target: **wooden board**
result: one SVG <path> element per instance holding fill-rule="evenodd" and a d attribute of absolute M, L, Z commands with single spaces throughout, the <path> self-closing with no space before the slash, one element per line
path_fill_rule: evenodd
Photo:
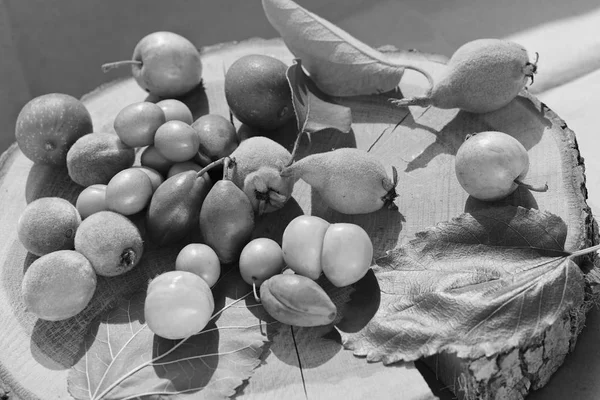
<path fill-rule="evenodd" d="M 274 237 L 280 235 L 288 220 L 299 213 L 318 215 L 332 222 L 353 222 L 362 226 L 372 235 L 376 257 L 413 237 L 416 232 L 478 206 L 461 188 L 454 175 L 454 156 L 466 134 L 486 130 L 498 130 L 513 135 L 524 144 L 530 154 L 531 166 L 528 176 L 534 181 L 547 182 L 551 190 L 545 193 L 518 192 L 510 201 L 549 211 L 561 217 L 569 226 L 565 250 L 575 250 L 597 241 L 594 221 L 585 201 L 585 178 L 574 135 L 559 118 L 525 91 L 503 110 L 483 115 L 432 108 L 397 108 L 390 104 L 387 95 L 336 99 L 340 103 L 352 107 L 353 131 L 349 134 L 325 132 L 314 136 L 312 151 L 322 151 L 345 146 L 367 149 L 378 157 L 390 173 L 393 164 L 400 174 L 398 211 L 383 210 L 367 215 L 344 215 L 328 209 L 303 181 L 299 181 L 294 188 L 293 199 L 282 212 L 270 215 L 259 221 L 263 231 Z M 42 324 L 24 311 L 18 290 L 24 267 L 32 261 L 17 239 L 15 229 L 18 216 L 29 201 L 40 196 L 57 195 L 56 187 L 62 188 L 59 195 L 73 200 L 81 189 L 68 183 L 65 172 L 34 165 L 14 146 L 0 159 L 0 226 L 4 227 L 0 247 L 0 320 L 4 321 L 0 328 L 0 377 L 16 394 L 25 399 L 51 398 L 68 399 L 66 380 L 69 365 L 59 355 L 66 347 L 77 343 L 53 343 Z M 237 397 L 269 399 L 338 398 L 358 399 L 369 398 L 434 399 L 428 386 L 412 363 L 402 363 L 387 367 L 380 363 L 370 364 L 342 349 L 338 341 L 321 339 L 322 329 L 283 329 L 249 383 L 241 388 Z M 256 53 L 271 55 L 291 64 L 293 58 L 280 40 L 255 40 L 212 47 L 203 51 L 204 90 L 196 91 L 182 99 L 192 107 L 195 118 L 208 112 L 229 116 L 223 90 L 223 76 L 228 66 L 243 54 Z M 95 131 L 112 131 L 113 118 L 125 105 L 148 98 L 131 78 L 109 84 L 84 97 L 84 102 L 92 114 Z M 446 357 L 429 360 L 446 385 L 455 385 L 460 379 L 468 381 L 462 385 L 483 385 L 483 392 L 492 387 L 489 398 L 520 398 L 510 395 L 499 397 L 489 382 L 504 382 L 502 368 L 483 381 L 466 373 L 483 362 Z M 576 321 L 569 319 L 558 330 L 570 335 L 555 334 L 543 349 L 568 349 L 582 322 L 581 318 Z M 405 96 L 423 93 L 427 81 L 420 75 L 407 70 L 399 87 Z M 549 353 L 539 359 L 554 366 L 561 364 L 565 351 Z M 291 147 L 293 125 L 277 133 L 284 144 Z M 443 63 L 431 59 L 422 61 L 435 72 L 444 69 Z M 527 392 L 533 385 L 520 385 L 517 393 Z M 525 367 L 518 362 L 512 366 L 519 370 Z M 83 326 L 73 336 L 84 334 Z M 549 377 L 553 371 L 549 368 L 544 375 Z"/>

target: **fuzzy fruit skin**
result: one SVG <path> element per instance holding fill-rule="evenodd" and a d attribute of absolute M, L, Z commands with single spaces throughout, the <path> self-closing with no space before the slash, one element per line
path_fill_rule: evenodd
<path fill-rule="evenodd" d="M 383 166 L 375 157 L 363 150 L 352 148 L 341 148 L 332 151 L 314 154 L 305 157 L 284 169 L 282 176 L 303 180 L 319 193 L 325 203 L 331 208 L 339 212 L 347 214 L 363 214 L 380 210 L 386 203 L 386 197 L 395 198 L 395 185 L 388 176 Z"/>
<path fill-rule="evenodd" d="M 330 225 L 328 221 L 316 216 L 302 215 L 293 219 L 285 228 L 282 238 L 282 249 L 284 259 L 289 268 L 293 270 L 296 274 L 302 275 L 314 280 L 318 279 L 322 272 L 321 257 L 323 246 L 323 240 Z"/>
<path fill-rule="evenodd" d="M 84 136 L 77 140 L 69 150 L 67 154 L 67 167 L 70 178 L 76 183 L 85 187 L 95 184 L 107 184 L 114 175 L 123 170 L 132 166 L 135 160 L 135 150 L 124 144 L 116 134 L 108 133 L 92 133 Z"/>
<path fill-rule="evenodd" d="M 331 283 L 338 287 L 344 287 L 353 284 L 362 278 L 367 272 L 372 264 L 373 252 L 373 246 L 370 238 L 366 231 L 358 225 L 349 223 L 337 223 L 331 225 L 325 233 L 322 246 L 321 262 L 324 275 L 328 278 Z"/>
<path fill-rule="evenodd" d="M 217 254 L 221 263 L 226 264 L 238 261 L 242 248 L 250 241 L 254 226 L 254 213 L 249 198 L 234 183 L 228 180 L 220 180 L 214 184 L 203 203 L 199 215 L 199 224 L 201 233 L 205 243 L 211 247 Z"/>
<path fill-rule="evenodd" d="M 21 287 L 23 299 L 28 312 L 35 314 L 39 318 L 50 321 L 59 321 L 75 316 L 85 308 L 93 296 L 97 283 L 97 277 L 89 261 L 81 254 L 72 250 L 60 250 L 45 255 L 34 261 L 25 272 Z"/>
<path fill-rule="evenodd" d="M 132 65 L 132 75 L 140 87 L 152 94 L 162 98 L 169 98 L 184 95 L 197 86 L 201 82 L 202 70 L 202 65 L 199 53 L 195 46 L 186 38 L 173 32 L 159 31 L 150 34 L 142 38 L 134 48 L 132 59 L 136 61 L 141 61 L 141 65 L 136 64 Z"/>
<path fill-rule="evenodd" d="M 19 217 L 17 224 L 17 231 L 19 239 L 26 249 L 33 254 L 40 256 L 59 250 L 71 250 L 74 246 L 74 240 L 76 232 L 81 222 L 81 217 L 77 209 L 67 200 L 57 197 L 43 197 L 28 204 Z"/>
<path fill-rule="evenodd" d="M 291 154 L 280 144 L 264 136 L 255 136 L 242 141 L 230 156 L 235 161 L 235 165 L 231 170 L 230 180 L 243 190 L 250 200 L 254 211 L 260 214 L 274 211 L 282 207 L 291 196 L 295 180 L 292 176 L 285 177 L 281 176 L 281 172 L 291 159 Z"/>
<path fill-rule="evenodd" d="M 529 169 L 529 159 L 527 151 L 517 139 L 505 133 L 493 131 L 487 131 L 472 135 L 465 140 L 457 152 L 455 160 L 455 170 L 458 181 L 465 191 L 475 198 L 486 201 L 492 201 L 501 199 L 509 195 L 516 190 L 518 186 L 514 179 L 524 179 Z"/>
<path fill-rule="evenodd" d="M 110 211 L 101 211 L 88 216 L 80 225 L 75 236 L 75 250 L 84 255 L 90 262 L 98 275 L 110 277 L 123 274 L 134 268 L 138 263 L 143 253 L 143 242 L 139 230 L 126 216 Z"/>
<path fill-rule="evenodd" d="M 152 332 L 161 337 L 174 340 L 182 339 L 200 332 L 208 323 L 214 311 L 214 299 L 209 286 L 200 276 L 188 271 L 167 271 L 153 279 L 148 286 L 144 307 L 145 321 Z"/>
<path fill-rule="evenodd" d="M 326 325 L 333 322 L 337 314 L 337 308 L 324 290 L 314 281 L 309 278 L 295 274 L 277 274 L 263 282 L 260 289 L 260 296 L 261 302 L 269 315 L 282 323 L 302 327 L 308 327 Z"/>
<path fill-rule="evenodd" d="M 431 104 L 439 108 L 456 108 L 475 113 L 483 113 L 492 111 L 502 108 L 512 101 L 525 86 L 529 78 L 526 68 L 529 62 L 529 57 L 526 50 L 520 45 L 509 41 L 497 39 L 478 39 L 465 44 L 455 51 L 447 65 L 447 71 L 443 78 L 434 85 L 431 95 Z"/>
<path fill-rule="evenodd" d="M 225 76 L 224 87 L 226 100 L 233 114 L 243 123 L 256 128 L 269 131 L 279 128 L 292 118 L 294 114 L 291 91 L 286 75 L 287 65 L 280 60 L 266 55 L 256 54 L 250 54 L 239 58 L 228 69 Z"/>
<path fill-rule="evenodd" d="M 15 137 L 20 149 L 26 157 L 34 162 L 59 166 L 65 165 L 67 153 L 70 147 L 81 137 L 94 131 L 90 114 L 82 102 L 74 97 L 60 93 L 51 93 L 36 97 L 28 102 L 21 110 L 17 117 L 15 131 Z"/>

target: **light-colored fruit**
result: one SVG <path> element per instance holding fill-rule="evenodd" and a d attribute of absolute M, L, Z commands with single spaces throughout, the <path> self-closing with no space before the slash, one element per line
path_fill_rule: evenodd
<path fill-rule="evenodd" d="M 282 176 L 303 180 L 319 193 L 324 202 L 331 208 L 339 212 L 347 214 L 363 214 L 376 211 L 385 206 L 395 208 L 393 201 L 397 196 L 395 189 L 397 184 L 397 178 L 395 169 L 393 169 L 394 179 L 389 178 L 384 167 L 376 157 L 366 151 L 354 148 L 342 148 L 327 152 L 312 154 L 292 164 L 282 171 Z"/>
<path fill-rule="evenodd" d="M 154 146 L 163 157 L 173 162 L 183 162 L 191 159 L 197 154 L 199 146 L 199 138 L 195 130 L 189 125 L 181 121 L 171 120 L 160 126 L 156 132 L 154 140 Z"/>
<path fill-rule="evenodd" d="M 310 278 L 314 280 L 318 279 L 322 272 L 321 257 L 323 246 L 323 239 L 331 223 L 317 216 L 302 215 L 293 219 L 285 228 L 282 238 L 282 247 L 283 257 L 287 266 L 296 273 Z"/>
<path fill-rule="evenodd" d="M 230 155 L 237 147 L 239 143 L 235 127 L 229 120 L 222 116 L 217 114 L 207 114 L 200 117 L 190 125 L 196 130 L 200 140 L 198 160 L 204 167 L 211 162 Z"/>
<path fill-rule="evenodd" d="M 371 239 L 365 230 L 356 224 L 346 223 L 336 223 L 329 226 L 324 236 L 322 246 L 321 263 L 324 275 L 337 287 L 342 287 L 350 285 L 361 279 L 367 272 L 372 264 L 373 252 L 373 247 Z"/>
<path fill-rule="evenodd" d="M 106 185 L 102 184 L 96 184 L 87 187 L 78 195 L 75 206 L 83 220 L 90 215 L 97 212 L 108 210 L 108 207 L 106 203 Z"/>
<path fill-rule="evenodd" d="M 226 72 L 224 85 L 226 100 L 232 112 L 242 123 L 265 130 L 273 130 L 282 126 L 294 116 L 291 91 L 286 75 L 287 67 L 281 60 L 265 55 L 257 54 L 243 56 L 234 62 Z"/>
<path fill-rule="evenodd" d="M 515 98 L 537 71 L 536 62 L 530 62 L 528 54 L 524 47 L 514 42 L 498 39 L 478 39 L 466 43 L 456 50 L 450 59 L 443 75 L 436 81 L 428 94 L 422 97 L 403 99 L 393 101 L 396 105 L 405 106 L 411 105 L 422 106 L 433 106 L 444 109 L 457 108 L 467 111 L 477 113 L 489 112 L 502 108 Z"/>
<path fill-rule="evenodd" d="M 140 165 L 146 167 L 151 168 L 157 171 L 162 175 L 165 176 L 168 172 L 171 167 L 174 163 L 163 156 L 159 152 L 154 145 L 146 147 L 142 152 L 140 159 Z"/>
<path fill-rule="evenodd" d="M 267 279 L 276 274 L 281 273 L 285 265 L 282 250 L 278 243 L 271 239 L 267 238 L 257 238 L 252 240 L 243 248 L 239 258 L 239 265 L 240 273 L 244 281 L 249 284 L 259 286 Z"/>
<path fill-rule="evenodd" d="M 81 218 L 79 213 L 75 207 L 67 200 L 57 197 L 43 197 L 32 202 L 24 209 L 19 218 L 17 225 L 17 231 L 19 239 L 25 248 L 30 252 L 38 256 L 50 253 L 59 250 L 66 250 L 73 249 L 76 232 L 81 222 Z"/>
<path fill-rule="evenodd" d="M 188 124 L 193 124 L 193 115 L 191 111 L 187 105 L 181 101 L 174 99 L 165 99 L 156 103 L 163 111 L 167 120 L 165 121 L 178 120 Z"/>
<path fill-rule="evenodd" d="M 121 65 L 131 65 L 133 77 L 141 88 L 156 96 L 164 98 L 170 98 L 184 95 L 199 85 L 202 74 L 202 65 L 199 53 L 195 46 L 186 38 L 173 32 L 159 31 L 147 35 L 138 42 L 133 51 L 132 60 L 110 63 L 103 65 L 103 70 L 106 71 Z"/>
<path fill-rule="evenodd" d="M 492 201 L 506 197 L 517 189 L 518 183 L 514 180 L 522 180 L 526 175 L 529 169 L 529 159 L 527 151 L 521 143 L 513 137 L 502 132 L 492 131 L 487 131 L 468 136 L 458 150 L 455 159 L 455 170 L 458 181 L 465 191 L 475 198 L 481 200 Z"/>
<path fill-rule="evenodd" d="M 249 198 L 256 213 L 260 214 L 274 211 L 281 208 L 291 196 L 295 181 L 293 176 L 285 177 L 281 176 L 281 172 L 291 160 L 291 154 L 280 144 L 266 137 L 258 136 L 243 140 L 230 157 L 235 160 L 235 166 L 231 170 L 230 178 Z"/>
<path fill-rule="evenodd" d="M 131 147 L 140 147 L 152 145 L 154 141 L 154 136 L 158 128 L 167 121 L 163 109 L 156 104 L 145 101 L 143 102 L 138 102 L 125 106 L 116 116 L 113 124 L 115 131 L 123 143 Z"/>
<path fill-rule="evenodd" d="M 91 215 L 80 224 L 75 236 L 75 250 L 84 255 L 90 262 L 98 275 L 110 277 L 123 274 L 134 268 L 138 264 L 143 253 L 143 242 L 139 230 L 126 216 L 110 211 L 101 211 Z"/>
<path fill-rule="evenodd" d="M 124 169 L 131 167 L 135 160 L 135 153 L 134 149 L 124 144 L 117 135 L 110 133 L 92 133 L 84 136 L 77 140 L 69 150 L 67 154 L 67 162 L 68 174 L 75 183 L 85 187 L 95 184 L 107 184 L 115 174 Z"/>
<path fill-rule="evenodd" d="M 25 156 L 36 163 L 48 164 L 62 166 L 66 164 L 67 153 L 71 146 L 82 136 L 93 132 L 93 127 L 91 117 L 85 105 L 79 100 L 69 95 L 58 93 L 52 93 L 39 96 L 29 101 L 21 110 L 17 117 L 15 129 L 15 137 L 20 149 Z"/>
<path fill-rule="evenodd" d="M 204 279 L 210 287 L 214 286 L 220 277 L 221 269 L 220 262 L 216 253 L 210 246 L 202 243 L 191 243 L 187 245 L 179 252 L 175 262 L 175 269 L 179 271 L 186 271 L 194 273 Z"/>
<path fill-rule="evenodd" d="M 136 168 L 144 172 L 150 179 L 152 186 L 152 192 L 154 192 L 164 181 L 164 177 L 156 170 L 152 168 L 144 166 L 135 166 L 131 168 Z"/>
<path fill-rule="evenodd" d="M 97 277 L 89 261 L 78 252 L 70 250 L 60 250 L 45 255 L 34 261 L 24 273 L 21 289 L 23 300 L 28 312 L 35 314 L 38 318 L 50 321 L 63 320 L 75 316 L 87 306 L 93 295 L 97 284 Z"/>
<path fill-rule="evenodd" d="M 152 280 L 148 286 L 144 307 L 145 321 L 152 332 L 161 337 L 174 340 L 186 338 L 199 332 L 206 327 L 214 311 L 214 299 L 209 286 L 200 276 L 188 271 L 170 271 L 159 275 Z"/>
<path fill-rule="evenodd" d="M 254 225 L 254 213 L 249 199 L 238 187 L 228 180 L 221 180 L 216 182 L 204 200 L 199 217 L 199 226 L 204 242 L 212 248 L 218 256 L 221 263 L 226 264 L 238 261 L 241 250 L 250 241 Z"/>
<path fill-rule="evenodd" d="M 132 215 L 144 209 L 149 203 L 153 193 L 153 189 L 152 182 L 147 174 L 139 168 L 128 168 L 116 174 L 108 183 L 106 189 L 106 203 L 109 210 L 117 212 L 123 215 Z"/>
<path fill-rule="evenodd" d="M 295 274 L 278 274 L 264 281 L 260 289 L 260 300 L 268 314 L 280 322 L 295 326 L 306 327 L 326 325 L 333 322 L 337 314 L 337 308 L 325 291 L 314 281 L 306 277 Z"/>

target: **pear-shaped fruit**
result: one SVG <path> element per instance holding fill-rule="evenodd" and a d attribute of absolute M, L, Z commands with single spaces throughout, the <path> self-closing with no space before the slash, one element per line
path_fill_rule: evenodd
<path fill-rule="evenodd" d="M 198 223 L 198 216 L 202 205 L 211 188 L 212 183 L 207 173 L 198 177 L 197 171 L 189 170 L 175 175 L 169 178 L 159 186 L 152 196 L 146 217 L 146 228 L 151 240 L 160 245 L 173 244 L 185 238 Z"/>
<path fill-rule="evenodd" d="M 235 166 L 232 170 L 230 178 L 249 198 L 255 212 L 259 214 L 274 211 L 282 207 L 291 196 L 295 180 L 293 176 L 282 176 L 281 172 L 291 160 L 292 156 L 285 148 L 278 143 L 264 136 L 255 136 L 242 141 L 238 147 L 231 154 L 231 158 L 235 160 Z"/>
<path fill-rule="evenodd" d="M 294 163 L 282 171 L 282 176 L 302 179 L 314 188 L 329 207 L 339 212 L 347 214 L 362 214 L 376 211 L 385 206 L 396 208 L 393 202 L 397 195 L 395 189 L 397 182 L 396 170 L 393 168 L 394 179 L 389 178 L 384 167 L 379 160 L 369 153 L 363 150 L 352 148 L 341 148 L 329 152 L 319 153 L 310 155 Z"/>
<path fill-rule="evenodd" d="M 244 192 L 229 180 L 219 180 L 212 188 L 205 199 L 200 212 L 199 221 L 200 230 L 205 243 L 215 250 L 221 263 L 225 264 L 237 261 L 244 246 L 250 241 L 254 227 L 254 212 L 250 201 Z"/>

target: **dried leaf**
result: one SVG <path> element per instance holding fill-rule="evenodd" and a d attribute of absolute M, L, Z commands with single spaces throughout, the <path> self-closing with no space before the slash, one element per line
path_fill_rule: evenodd
<path fill-rule="evenodd" d="M 563 251 L 567 228 L 560 218 L 547 212 L 507 206 L 465 214 L 420 233 L 408 244 L 397 248 L 378 260 L 374 269 L 380 289 L 379 307 L 373 318 L 357 332 L 341 332 L 345 347 L 353 350 L 355 355 L 366 356 L 369 361 L 381 361 L 391 363 L 401 360 L 408 361 L 446 351 L 456 352 L 459 357 L 474 357 L 487 356 L 523 345 L 541 333 L 574 306 L 583 300 L 584 284 L 583 274 L 570 255 Z M 352 307 L 357 312 L 362 307 L 353 300 L 345 318 L 352 319 Z"/>
<path fill-rule="evenodd" d="M 141 292 L 125 301 L 92 326 L 85 343 L 85 353 L 81 359 L 70 371 L 68 381 L 69 392 L 77 399 L 128 399 L 139 398 L 158 399 L 168 395 L 172 398 L 217 399 L 229 398 L 244 381 L 250 377 L 259 363 L 267 337 L 267 327 L 271 336 L 273 327 L 262 306 L 257 304 L 238 272 L 231 271 L 213 289 L 216 305 L 223 304 L 222 311 L 215 313 L 211 322 L 202 332 L 187 339 L 176 341 L 164 339 L 153 334 L 144 322 L 144 305 L 145 293 Z M 247 293 L 243 297 L 238 293 Z"/>
<path fill-rule="evenodd" d="M 308 133 L 312 133 L 329 128 L 333 128 L 345 133 L 349 132 L 351 128 L 352 117 L 350 108 L 336 104 L 325 98 L 324 94 L 319 91 L 309 77 L 304 73 L 300 59 L 296 59 L 294 64 L 289 67 L 287 71 L 287 78 L 292 92 L 293 102 L 299 132 Z"/>
<path fill-rule="evenodd" d="M 347 96 L 380 93 L 390 91 L 398 85 L 403 73 L 403 66 L 390 61 L 386 55 L 361 42 L 330 22 L 310 12 L 291 0 L 262 0 L 263 7 L 268 20 L 279 33 L 290 51 L 298 58 L 302 59 L 304 66 L 317 86 L 325 93 L 335 96 Z"/>

